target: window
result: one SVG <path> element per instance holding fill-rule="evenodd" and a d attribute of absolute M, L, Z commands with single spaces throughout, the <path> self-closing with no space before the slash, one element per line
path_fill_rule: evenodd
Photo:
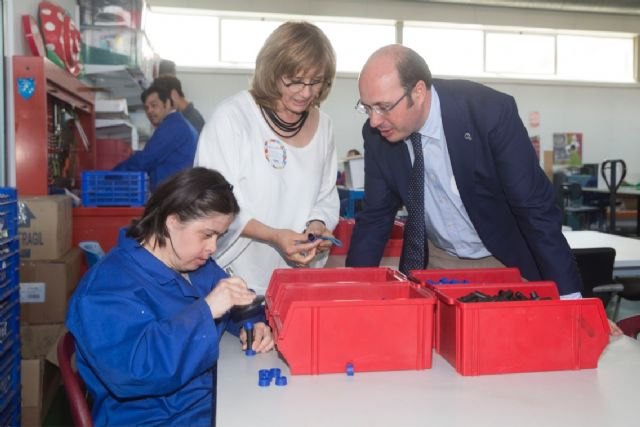
<path fill-rule="evenodd" d="M 284 21 L 280 20 L 221 18 L 220 45 L 220 63 L 240 65 L 247 67 L 253 67 L 258 53 L 267 37 Z"/>
<path fill-rule="evenodd" d="M 219 17 L 204 13 L 198 15 L 172 12 L 154 12 L 149 14 L 146 31 L 148 37 L 155 52 L 165 59 L 169 59 L 180 65 L 202 67 L 212 66 L 218 62 L 218 33 Z M 197 54 L 193 54 L 194 50 Z"/>
<path fill-rule="evenodd" d="M 486 35 L 485 70 L 490 73 L 503 74 L 553 75 L 555 71 L 555 37 L 552 35 L 530 34 L 518 32 L 514 33 L 487 32 Z"/>
<path fill-rule="evenodd" d="M 339 22 L 317 21 L 313 23 L 323 30 L 329 39 L 336 53 L 337 61 L 337 70 L 344 71 L 359 72 L 371 53 L 381 47 L 395 42 L 395 27 L 394 22 L 378 23 Z"/>
<path fill-rule="evenodd" d="M 313 17 L 297 15 L 257 14 L 237 12 L 220 12 L 190 9 L 168 8 L 155 8 L 148 16 L 147 34 L 153 47 L 161 57 L 172 60 L 180 66 L 253 68 L 256 56 L 268 35 L 285 20 L 308 20 L 319 26 L 330 40 L 336 52 L 338 72 L 359 72 L 369 55 L 381 46 L 396 42 L 396 27 L 402 28 L 402 42 L 415 50 L 424 57 L 434 75 L 474 77 L 495 77 L 515 79 L 546 79 L 606 82 L 634 82 L 636 54 L 635 47 L 635 35 L 606 32 L 584 32 L 527 28 L 488 27 L 472 25 L 374 19 Z M 192 55 L 194 46 L 198 55 Z"/>
<path fill-rule="evenodd" d="M 418 52 L 427 62 L 432 74 L 449 75 L 481 75 L 483 70 L 483 31 L 476 29 L 426 27 L 418 24 L 405 24 L 403 34 L 403 44 Z"/>
<path fill-rule="evenodd" d="M 564 79 L 575 80 L 593 80 L 627 82 L 633 82 L 634 70 L 634 40 L 630 36 L 613 38 L 565 35 L 558 35 L 558 75 Z"/>

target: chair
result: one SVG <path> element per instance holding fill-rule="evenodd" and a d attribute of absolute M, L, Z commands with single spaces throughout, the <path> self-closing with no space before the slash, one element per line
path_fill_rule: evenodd
<path fill-rule="evenodd" d="M 615 307 L 613 321 L 617 318 L 621 301 L 623 299 L 634 301 L 640 301 L 640 277 L 619 277 L 615 280 L 623 285 L 623 290 L 618 293 Z"/>
<path fill-rule="evenodd" d="M 616 323 L 618 325 L 625 335 L 629 336 L 637 340 L 637 337 L 640 332 L 640 315 L 636 315 L 631 317 L 621 320 Z"/>
<path fill-rule="evenodd" d="M 566 185 L 566 198 L 564 207 L 565 219 L 566 224 L 571 226 L 575 230 L 590 228 L 591 223 L 597 221 L 599 228 L 602 221 L 602 219 L 600 215 L 601 209 L 595 206 L 591 206 L 583 204 L 583 200 L 582 187 L 577 183 L 573 182 Z"/>
<path fill-rule="evenodd" d="M 584 285 L 584 289 L 582 293 L 584 297 L 596 297 L 602 300 L 605 309 L 614 294 L 620 292 L 624 289 L 622 284 L 616 283 L 613 277 L 613 269 L 616 252 L 614 248 L 608 247 L 601 247 L 599 248 L 580 248 L 572 249 L 573 254 Z"/>
<path fill-rule="evenodd" d="M 72 361 L 75 351 L 75 343 L 73 335 L 68 331 L 59 341 L 57 347 L 57 352 L 59 365 L 64 386 L 65 387 L 74 424 L 77 427 L 92 427 L 93 423 L 89 406 L 86 399 L 84 383 L 72 366 Z"/>

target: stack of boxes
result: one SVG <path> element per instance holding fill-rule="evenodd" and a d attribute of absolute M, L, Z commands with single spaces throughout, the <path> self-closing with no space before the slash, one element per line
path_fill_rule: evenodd
<path fill-rule="evenodd" d="M 20 398 L 18 386 L 20 382 L 20 342 L 18 321 L 19 317 L 18 290 L 18 256 L 16 190 L 12 188 L 0 188 L 0 425 L 19 426 L 20 408 Z"/>
<path fill-rule="evenodd" d="M 63 333 L 68 301 L 81 277 L 82 269 L 82 251 L 72 246 L 72 202 L 70 197 L 63 195 L 33 196 L 20 198 L 18 202 L 18 229 L 20 240 L 20 333 L 22 341 L 22 407 L 23 425 L 41 425 L 60 382 L 60 376 L 56 366 L 55 347 L 59 336 Z"/>

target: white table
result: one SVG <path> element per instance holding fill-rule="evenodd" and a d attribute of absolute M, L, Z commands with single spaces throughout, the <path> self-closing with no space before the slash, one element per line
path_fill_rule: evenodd
<path fill-rule="evenodd" d="M 357 373 L 352 377 L 340 374 L 290 376 L 288 369 L 276 352 L 248 357 L 240 350 L 237 338 L 227 334 L 222 341 L 218 372 L 218 396 L 217 425 L 221 427 L 247 426 L 282 427 L 422 427 L 426 426 L 451 427 L 463 426 L 486 427 L 514 426 L 525 427 L 623 427 L 640 425 L 640 414 L 637 395 L 640 384 L 640 342 L 626 337 L 614 337 L 601 356 L 598 368 L 589 370 L 465 377 L 458 374 L 444 359 L 434 353 L 432 370 Z M 290 383 L 284 387 L 271 386 L 264 389 L 258 386 L 258 369 L 279 367 Z"/>
<path fill-rule="evenodd" d="M 613 247 L 616 251 L 616 255 L 614 263 L 614 275 L 619 277 L 640 276 L 640 240 L 626 237 L 594 231 L 562 231 L 571 248 Z"/>

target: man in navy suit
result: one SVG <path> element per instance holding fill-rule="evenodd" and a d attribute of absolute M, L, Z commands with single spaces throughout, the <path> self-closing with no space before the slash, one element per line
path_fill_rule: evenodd
<path fill-rule="evenodd" d="M 418 131 L 424 160 L 424 215 L 425 240 L 423 268 L 518 267 L 526 280 L 554 280 L 564 298 L 580 298 L 582 282 L 569 246 L 561 231 L 562 215 L 557 205 L 554 187 L 542 170 L 512 97 L 476 83 L 459 80 L 432 80 L 428 65 L 416 52 L 400 45 L 389 45 L 375 52 L 366 63 L 359 77 L 360 99 L 356 108 L 370 117 L 363 127 L 365 162 L 365 198 L 362 210 L 357 217 L 346 266 L 378 266 L 398 209 L 407 204 L 408 183 L 415 155 L 409 137 Z"/>

